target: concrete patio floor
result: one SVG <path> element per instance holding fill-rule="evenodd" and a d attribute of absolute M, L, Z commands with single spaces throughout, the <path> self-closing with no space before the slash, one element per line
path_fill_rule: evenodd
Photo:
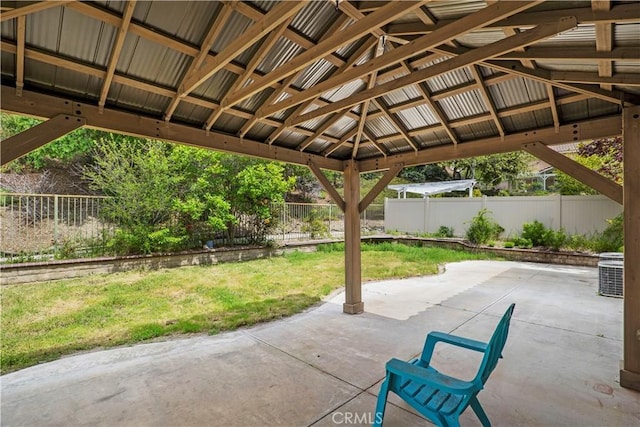
<path fill-rule="evenodd" d="M 377 391 L 384 376 L 384 363 L 391 357 L 408 359 L 420 353 L 426 333 L 436 329 L 486 341 L 509 303 L 517 303 L 504 355 L 479 398 L 494 426 L 640 426 L 640 393 L 620 388 L 618 372 L 622 349 L 622 299 L 597 296 L 597 269 L 510 262 L 471 261 L 447 265 L 445 273 L 437 276 L 370 283 L 363 290 L 366 314 L 354 316 L 342 314 L 343 294 L 337 294 L 322 305 L 291 318 L 216 336 L 201 336 L 82 354 L 1 376 L 1 422 L 3 426 L 137 425 L 148 426 L 316 426 L 365 424 L 373 418 Z M 479 361 L 475 354 L 444 346 L 437 348 L 437 366 L 450 374 L 471 377 Z M 385 417 L 385 426 L 419 426 L 430 425 L 393 396 Z M 460 420 L 464 427 L 481 425 L 469 409 Z"/>

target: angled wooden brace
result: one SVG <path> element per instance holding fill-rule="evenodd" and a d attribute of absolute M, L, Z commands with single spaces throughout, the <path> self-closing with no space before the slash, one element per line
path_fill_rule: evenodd
<path fill-rule="evenodd" d="M 345 211 L 345 204 L 344 200 L 336 190 L 335 188 L 327 178 L 320 168 L 313 162 L 309 161 L 307 164 L 313 173 L 320 182 L 325 189 L 329 194 L 332 199 L 344 213 Z"/>

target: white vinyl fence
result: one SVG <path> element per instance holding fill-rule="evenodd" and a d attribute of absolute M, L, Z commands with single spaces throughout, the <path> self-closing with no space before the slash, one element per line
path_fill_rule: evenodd
<path fill-rule="evenodd" d="M 538 220 L 547 227 L 557 230 L 563 228 L 568 234 L 577 234 L 590 235 L 597 231 L 601 231 L 608 225 L 606 221 L 622 212 L 622 206 L 604 196 L 568 196 L 552 195 L 542 196 L 456 198 L 392 199 L 385 199 L 385 232 L 397 231 L 411 233 L 436 233 L 441 226 L 453 227 L 455 236 L 463 236 L 472 218 L 484 207 L 490 212 L 493 219 L 505 229 L 504 236 L 520 234 L 523 223 Z"/>

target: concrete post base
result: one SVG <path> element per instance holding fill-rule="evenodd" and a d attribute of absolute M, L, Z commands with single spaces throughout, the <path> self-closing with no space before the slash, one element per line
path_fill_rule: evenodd
<path fill-rule="evenodd" d="M 349 314 L 360 314 L 364 312 L 364 302 L 359 302 L 357 303 L 352 304 L 344 303 L 343 306 L 343 312 Z"/>
<path fill-rule="evenodd" d="M 633 372 L 620 368 L 620 385 L 626 388 L 638 391 L 640 391 L 640 373 Z"/>

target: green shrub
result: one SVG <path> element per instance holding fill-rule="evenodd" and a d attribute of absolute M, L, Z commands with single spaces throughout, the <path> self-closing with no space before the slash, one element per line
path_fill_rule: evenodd
<path fill-rule="evenodd" d="M 301 231 L 305 233 L 309 233 L 311 239 L 321 238 L 326 237 L 330 235 L 330 231 L 326 220 L 322 216 L 322 215 L 315 210 L 311 210 L 309 214 L 305 219 L 305 223 L 301 226 Z"/>
<path fill-rule="evenodd" d="M 466 232 L 466 237 L 471 243 L 478 244 L 483 244 L 488 242 L 489 240 L 498 238 L 500 234 L 505 230 L 490 217 L 490 212 L 485 209 L 481 209 L 475 217 L 471 220 L 470 225 Z"/>
<path fill-rule="evenodd" d="M 531 242 L 533 246 L 544 246 L 545 236 L 547 231 L 546 227 L 542 223 L 535 219 L 533 222 L 523 224 L 523 230 L 521 236 L 523 239 L 527 239 Z"/>
<path fill-rule="evenodd" d="M 440 226 L 438 230 L 435 234 L 435 237 L 445 237 L 449 238 L 454 237 L 454 229 L 451 227 L 444 226 Z"/>
<path fill-rule="evenodd" d="M 514 242 L 508 241 L 507 240 L 504 244 L 504 248 L 514 248 L 515 245 Z"/>
<path fill-rule="evenodd" d="M 602 232 L 597 234 L 594 239 L 593 248 L 594 251 L 599 253 L 604 252 L 615 252 L 620 250 L 624 246 L 623 223 L 623 213 L 611 219 L 607 220 L 608 224 L 607 228 Z"/>
<path fill-rule="evenodd" d="M 521 237 L 516 237 L 513 241 L 513 242 L 517 247 L 524 248 L 528 249 L 533 247 L 533 243 L 532 242 L 529 238 Z"/>

